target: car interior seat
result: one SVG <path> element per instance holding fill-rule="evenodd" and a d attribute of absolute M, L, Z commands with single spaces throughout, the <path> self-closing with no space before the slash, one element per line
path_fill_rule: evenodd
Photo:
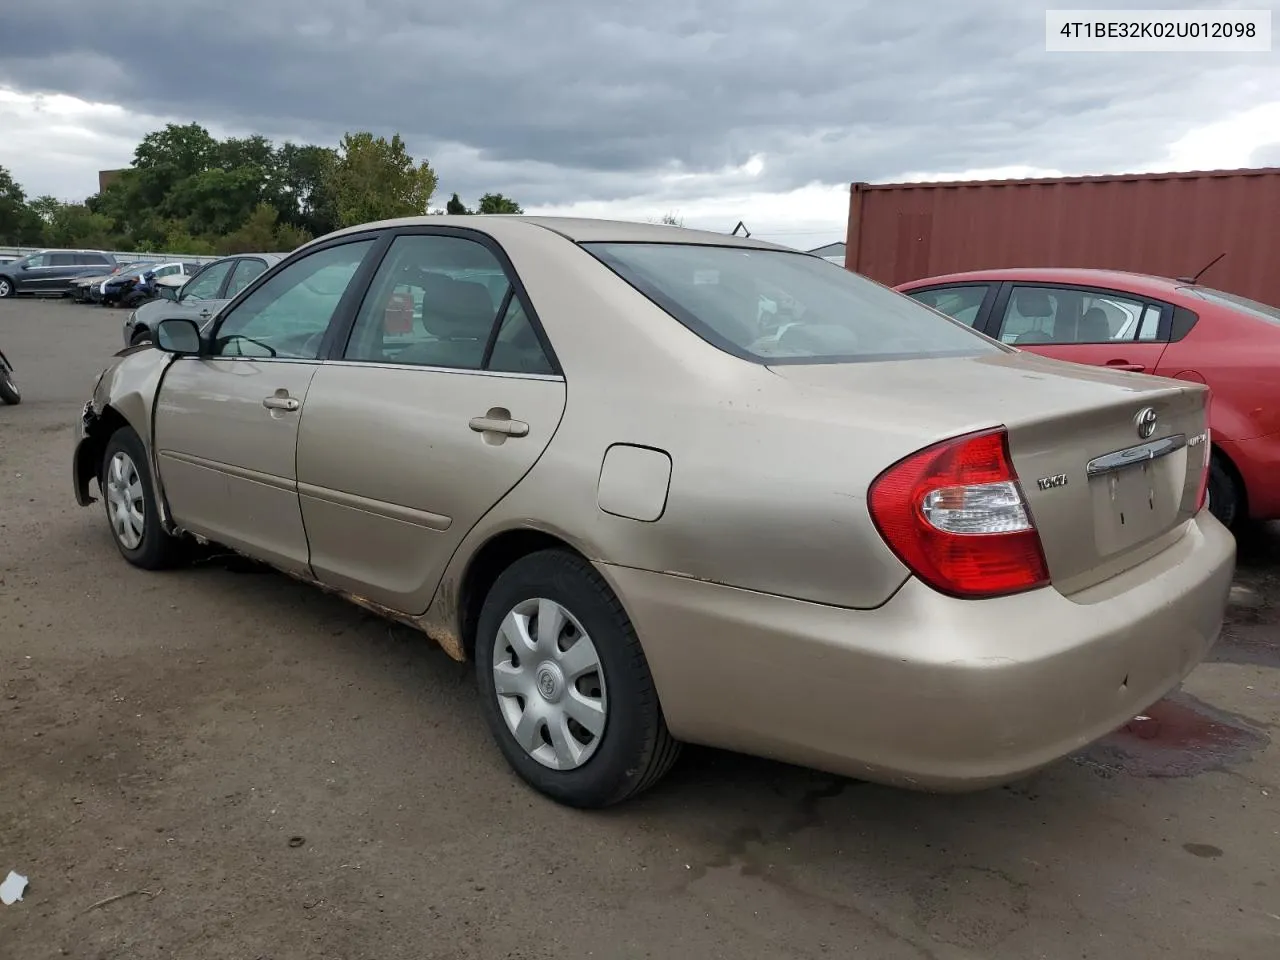
<path fill-rule="evenodd" d="M 1053 304 L 1047 292 L 1036 288 L 1018 288 L 1013 297 L 1013 307 L 1020 316 L 1028 320 L 1040 321 L 1054 316 Z M 1038 324 L 1037 328 L 1025 331 L 1017 335 L 1014 340 L 1014 344 L 1043 343 L 1053 342 L 1053 336 Z"/>
<path fill-rule="evenodd" d="M 1111 337 L 1110 325 L 1105 312 L 1100 308 L 1095 306 L 1089 308 L 1079 320 L 1075 342 L 1082 343 L 1103 343 L 1109 341 Z"/>
<path fill-rule="evenodd" d="M 437 339 L 418 342 L 405 348 L 396 357 L 397 362 L 410 364 L 456 368 L 479 368 L 496 313 L 488 289 L 481 283 L 458 280 L 439 274 L 424 278 L 424 293 L 421 317 L 424 329 Z"/>

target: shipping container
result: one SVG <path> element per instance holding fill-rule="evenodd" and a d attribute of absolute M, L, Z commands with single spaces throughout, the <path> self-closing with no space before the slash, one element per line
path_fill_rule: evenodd
<path fill-rule="evenodd" d="M 1201 278 L 1201 283 L 1280 307 L 1280 168 L 996 181 L 880 184 L 851 184 L 845 267 L 888 285 L 958 271 L 1010 267 L 1083 267 L 1116 269 L 1170 277 L 1191 277 L 1221 254 L 1227 254 Z"/>

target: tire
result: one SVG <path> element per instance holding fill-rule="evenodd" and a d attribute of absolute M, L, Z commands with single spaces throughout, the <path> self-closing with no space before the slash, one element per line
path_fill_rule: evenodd
<path fill-rule="evenodd" d="M 0 398 L 6 405 L 18 405 L 21 401 L 21 393 L 15 382 L 12 379 L 7 369 L 0 367 Z"/>
<path fill-rule="evenodd" d="M 153 483 L 147 464 L 147 455 L 142 441 L 132 428 L 126 426 L 118 429 L 108 440 L 104 453 L 99 480 L 102 497 L 113 539 L 122 556 L 132 565 L 149 570 L 166 569 L 177 565 L 186 559 L 186 543 L 167 534 L 160 525 Z M 136 528 L 139 516 L 141 520 L 141 532 Z"/>
<path fill-rule="evenodd" d="M 521 558 L 499 576 L 484 601 L 477 629 L 475 660 L 483 714 L 507 762 L 530 786 L 564 805 L 584 809 L 603 808 L 630 798 L 656 784 L 675 762 L 681 745 L 668 732 L 649 667 L 631 622 L 607 584 L 587 562 L 564 550 L 545 550 Z M 546 643 L 537 610 L 563 615 L 566 625 L 558 636 L 569 640 L 567 652 L 561 639 L 551 648 L 529 649 L 525 660 L 513 659 L 500 631 L 509 614 L 532 614 L 526 635 Z M 585 726 L 570 727 L 563 705 L 575 700 L 579 706 L 593 700 L 602 709 L 594 716 L 603 718 L 594 737 Z M 550 742 L 551 727 L 543 719 L 530 722 L 532 751 L 523 747 L 515 734 L 533 704 L 533 716 L 559 720 L 561 751 Z M 497 694 L 495 662 L 506 676 L 505 689 L 526 691 L 528 696 Z M 574 678 L 561 672 L 561 666 L 592 663 L 591 652 L 595 654 L 594 665 Z M 569 658 L 585 640 L 588 646 L 580 657 Z M 580 717 L 595 711 L 574 710 Z"/>
<path fill-rule="evenodd" d="M 11 278 L 4 276 L 0 276 L 0 299 L 5 299 L 15 296 L 16 290 L 14 283 Z"/>
<path fill-rule="evenodd" d="M 153 338 L 149 330 L 145 326 L 135 328 L 130 338 L 130 346 L 136 346 L 142 343 L 151 342 Z"/>
<path fill-rule="evenodd" d="M 1226 467 L 1219 456 L 1214 455 L 1211 460 L 1208 484 L 1208 498 L 1210 511 L 1226 528 L 1234 530 L 1238 528 L 1244 519 L 1244 511 L 1242 507 L 1244 500 L 1243 494 L 1231 470 Z"/>

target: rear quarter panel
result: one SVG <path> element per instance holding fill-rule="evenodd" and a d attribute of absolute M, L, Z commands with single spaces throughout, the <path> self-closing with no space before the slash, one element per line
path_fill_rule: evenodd
<path fill-rule="evenodd" d="M 1206 383 L 1213 395 L 1210 411 L 1210 423 L 1215 440 L 1242 441 L 1280 433 L 1280 326 L 1212 307 L 1201 301 L 1188 300 L 1184 303 L 1198 312 L 1201 318 L 1182 340 L 1169 344 L 1157 370 L 1158 375 Z"/>

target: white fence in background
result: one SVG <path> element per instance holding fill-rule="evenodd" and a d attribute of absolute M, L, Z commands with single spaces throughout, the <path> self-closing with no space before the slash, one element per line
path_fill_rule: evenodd
<path fill-rule="evenodd" d="M 109 251 L 103 251 L 115 257 L 118 262 L 123 263 L 136 261 L 208 263 L 221 258 L 215 256 L 157 252 L 127 251 Z M 0 246 L 0 257 L 19 257 L 53 248 L 37 247 Z"/>

